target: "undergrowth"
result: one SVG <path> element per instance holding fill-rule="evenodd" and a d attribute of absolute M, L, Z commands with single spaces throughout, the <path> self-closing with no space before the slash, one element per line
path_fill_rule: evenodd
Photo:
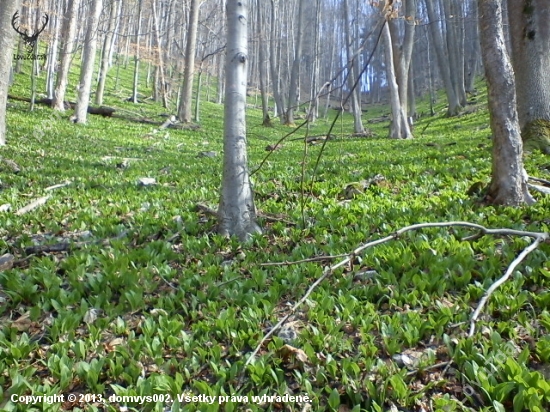
<path fill-rule="evenodd" d="M 200 129 L 155 131 L 154 125 L 89 115 L 87 125 L 71 124 L 69 111 L 53 121 L 51 109 L 41 106 L 29 113 L 25 103 L 12 103 L 8 113 L 9 141 L 1 156 L 14 161 L 23 169 L 17 174 L 2 169 L 0 204 L 11 203 L 11 211 L 0 213 L 0 254 L 14 254 L 16 266 L 0 273 L 0 390 L 4 397 L 3 410 L 62 410 L 115 411 L 126 405 L 113 395 L 157 396 L 149 402 L 127 404 L 131 411 L 169 411 L 306 410 L 301 402 L 253 402 L 251 395 L 309 395 L 312 410 L 352 411 L 419 410 L 450 411 L 542 411 L 550 408 L 550 289 L 550 264 L 548 244 L 531 254 L 516 274 L 492 296 L 473 338 L 466 338 L 469 316 L 483 294 L 528 242 L 524 238 L 490 237 L 462 241 L 471 231 L 445 228 L 421 230 L 372 249 L 323 283 L 285 329 L 291 336 L 276 336 L 264 347 L 255 362 L 244 368 L 247 357 L 270 327 L 283 317 L 332 260 L 291 265 L 261 265 L 348 253 L 359 244 L 388 235 L 403 226 L 421 222 L 464 220 L 494 228 L 500 227 L 549 232 L 548 199 L 535 194 L 539 203 L 529 208 L 488 207 L 467 192 L 477 181 L 487 185 L 490 179 L 491 143 L 484 94 L 472 98 L 472 113 L 445 119 L 442 98 L 435 117 L 422 117 L 414 127 L 414 141 L 387 140 L 387 122 L 368 124 L 367 120 L 389 113 L 386 106 L 371 106 L 363 118 L 375 135 L 365 139 L 351 136 L 352 120 L 346 113 L 326 145 L 316 175 L 312 174 L 321 144 L 303 146 L 304 130 L 288 138 L 252 177 L 263 233 L 244 246 L 215 234 L 216 219 L 196 208 L 197 202 L 216 208 L 221 178 L 223 107 L 210 102 L 202 102 Z M 279 125 L 265 129 L 259 109 L 248 109 L 249 168 L 255 171 L 275 142 L 293 129 Z M 137 106 L 127 102 L 132 73 L 123 69 L 118 90 L 110 77 L 105 105 L 117 108 L 119 114 L 137 113 L 162 123 L 166 110 L 146 99 Z M 64 402 L 27 405 L 8 401 L 12 395 L 65 394 Z M 525 160 L 528 174 L 548 179 L 550 165 L 541 154 L 532 154 Z M 248 396 L 225 404 L 187 401 L 182 396 Z M 21 216 L 12 213 L 44 194 L 52 195 L 45 205 Z M 310 136 L 326 134 L 333 110 L 328 120 L 320 119 L 308 132 Z M 62 252 L 43 252 L 33 247 L 68 242 L 73 246 Z M 28 85 L 27 73 L 17 75 L 14 90 L 23 95 Z M 142 177 L 156 178 L 156 184 L 144 187 L 137 182 Z M 70 401 L 68 393 L 102 395 Z M 43 189 L 66 181 L 71 184 L 47 193 Z"/>

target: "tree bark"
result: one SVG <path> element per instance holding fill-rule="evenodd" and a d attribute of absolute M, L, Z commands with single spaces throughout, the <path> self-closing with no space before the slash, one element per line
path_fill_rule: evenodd
<path fill-rule="evenodd" d="M 246 121 L 245 117 L 248 55 L 247 43 L 248 39 L 247 30 L 247 0 L 227 0 L 226 6 L 227 22 L 226 82 L 226 88 L 224 110 L 224 154 L 222 183 L 220 201 L 218 212 L 219 222 L 219 232 L 224 235 L 236 235 L 241 241 L 248 240 L 252 234 L 261 233 L 261 229 L 256 222 L 256 211 L 254 203 L 252 187 L 249 176 L 247 160 Z"/>
<path fill-rule="evenodd" d="M 270 116 L 269 116 L 267 88 L 266 82 L 267 78 L 267 68 L 266 66 L 267 62 L 265 50 L 266 46 L 266 36 L 265 36 L 262 11 L 263 7 L 261 5 L 262 4 L 261 0 L 257 4 L 257 24 L 259 47 L 258 46 L 259 62 L 259 78 L 263 118 L 262 124 L 265 126 L 272 126 Z"/>
<path fill-rule="evenodd" d="M 300 85 L 299 78 L 302 55 L 303 39 L 303 26 L 304 6 L 305 0 L 298 0 L 299 2 L 297 21 L 297 27 L 295 30 L 296 34 L 295 39 L 295 50 L 291 73 L 289 88 L 289 97 L 288 106 L 286 114 L 286 124 L 290 125 L 294 124 L 294 112 L 298 107 L 299 102 L 298 100 Z"/>
<path fill-rule="evenodd" d="M 516 87 L 519 121 L 525 148 L 526 150 L 539 149 L 545 153 L 550 155 L 550 2 L 546 0 L 508 0 L 508 13 L 511 35 L 512 62 L 516 76 Z"/>
<path fill-rule="evenodd" d="M 354 133 L 359 134 L 366 133 L 362 122 L 361 115 L 362 115 L 360 91 L 361 87 L 360 82 L 355 89 L 353 87 L 359 74 L 356 68 L 356 61 L 360 56 L 353 56 L 353 39 L 351 33 L 351 24 L 349 21 L 349 0 L 344 0 L 343 5 L 344 21 L 344 28 L 346 48 L 348 72 L 348 86 L 350 90 L 351 106 L 354 119 Z"/>
<path fill-rule="evenodd" d="M 78 96 L 75 111 L 75 123 L 86 123 L 87 119 L 87 113 L 90 97 L 91 86 L 93 75 L 95 58 L 97 46 L 97 32 L 99 19 L 102 9 L 102 0 L 93 0 L 87 21 L 87 28 L 83 53 Z"/>
<path fill-rule="evenodd" d="M 386 22 L 383 29 L 383 35 L 387 74 L 387 80 L 390 92 L 390 100 L 392 116 L 389 132 L 389 137 L 395 139 L 401 139 L 412 138 L 405 111 L 400 101 L 400 96 L 395 74 L 395 70 L 392 47 L 392 40 L 388 22 Z"/>
<path fill-rule="evenodd" d="M 51 44 L 48 49 L 48 60 L 46 82 L 46 93 L 48 98 L 53 99 L 54 94 L 55 90 L 55 73 L 58 57 L 58 48 L 59 36 L 60 28 L 61 24 L 59 16 L 61 16 L 63 9 L 63 1 L 58 3 L 55 16 L 52 17 L 53 25 L 53 40 Z"/>
<path fill-rule="evenodd" d="M 157 72 L 159 79 L 160 83 L 160 89 L 162 97 L 163 107 L 168 109 L 168 99 L 166 87 L 165 70 L 164 66 L 165 66 L 163 53 L 162 48 L 162 42 L 159 33 L 160 29 L 157 15 L 156 0 L 152 0 L 153 26 L 154 26 L 155 40 L 157 52 L 158 62 Z M 159 83 L 157 80 L 155 84 Z M 154 88 L 157 89 L 157 86 Z"/>
<path fill-rule="evenodd" d="M 273 94 L 277 110 L 275 115 L 279 115 L 282 124 L 286 123 L 285 115 L 286 111 L 279 85 L 280 85 L 280 79 L 277 72 L 278 68 L 280 68 L 280 59 L 277 58 L 277 47 L 276 42 L 277 38 L 276 23 L 276 8 L 275 1 L 271 0 L 271 17 L 270 48 L 270 66 L 273 90 Z"/>
<path fill-rule="evenodd" d="M 461 108 L 459 100 L 452 82 L 449 63 L 445 45 L 443 42 L 442 34 L 438 29 L 439 19 L 435 14 L 433 0 L 425 0 L 429 19 L 429 26 L 432 42 L 434 45 L 437 57 L 438 64 L 445 88 L 448 104 L 447 116 L 453 116 L 458 115 Z"/>
<path fill-rule="evenodd" d="M 522 143 L 516 105 L 515 80 L 513 70 L 506 49 L 502 24 L 502 9 L 500 0 L 478 0 L 480 20 L 480 37 L 482 54 L 488 89 L 489 110 L 493 141 L 492 177 L 488 192 L 488 197 L 493 203 L 498 204 L 516 206 L 526 203 L 535 202 L 528 192 L 527 183 L 527 176 L 523 167 L 522 152 Z"/>
<path fill-rule="evenodd" d="M 110 11 L 107 32 L 105 36 L 102 55 L 100 71 L 99 72 L 99 80 L 96 92 L 95 101 L 96 105 L 102 105 L 103 103 L 104 88 L 109 67 L 110 67 L 109 63 L 111 54 L 112 40 L 114 36 L 114 32 L 117 25 L 118 10 L 119 6 L 118 5 L 120 0 L 111 0 Z"/>
<path fill-rule="evenodd" d="M 133 84 L 131 101 L 135 104 L 138 103 L 139 76 L 140 49 L 140 45 L 142 14 L 142 8 L 143 0 L 138 0 L 138 6 L 135 33 L 135 47 L 136 47 L 134 55 L 134 69 Z"/>
<path fill-rule="evenodd" d="M 63 42 L 62 54 L 60 68 L 56 82 L 56 86 L 52 106 L 54 110 L 63 111 L 65 110 L 64 105 L 65 96 L 68 80 L 68 75 L 70 66 L 72 59 L 72 55 L 76 48 L 76 30 L 80 0 L 68 0 L 68 7 L 63 26 L 64 41 Z"/>
<path fill-rule="evenodd" d="M 192 121 L 192 95 L 195 66 L 196 41 L 197 37 L 200 1 L 198 0 L 191 0 L 188 31 L 187 36 L 185 63 L 183 85 L 181 91 L 181 96 L 178 111 L 178 118 L 181 122 L 188 123 Z"/>
<path fill-rule="evenodd" d="M 15 32 L 11 26 L 12 17 L 19 7 L 20 0 L 8 0 L 3 2 L 0 12 L 0 50 L 3 50 L 0 54 L 0 146 L 6 145 L 6 119 L 7 97 L 9 85 L 9 81 L 13 55 L 12 51 L 14 40 L 14 36 Z"/>

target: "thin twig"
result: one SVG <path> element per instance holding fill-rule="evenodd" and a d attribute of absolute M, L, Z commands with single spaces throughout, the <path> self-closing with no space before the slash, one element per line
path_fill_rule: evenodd
<path fill-rule="evenodd" d="M 407 373 L 407 376 L 411 376 L 415 375 L 420 371 L 428 371 L 436 369 L 443 367 L 445 367 L 452 363 L 452 361 L 447 361 L 443 362 L 432 365 L 426 367 L 413 370 Z"/>
<path fill-rule="evenodd" d="M 326 260 L 331 260 L 346 257 L 349 255 L 347 254 L 340 254 L 342 255 L 337 255 L 319 256 L 311 258 L 304 259 L 297 261 L 274 262 L 270 262 L 262 263 L 258 266 L 286 266 L 304 263 L 314 262 Z"/>
<path fill-rule="evenodd" d="M 511 229 L 490 229 L 478 224 L 467 222 L 455 221 L 457 222 L 443 222 L 423 223 L 411 225 L 400 229 L 390 235 L 383 238 L 360 245 L 339 262 L 325 269 L 323 273 L 307 290 L 303 296 L 292 308 L 288 314 L 284 317 L 268 332 L 264 336 L 249 357 L 245 363 L 245 367 L 253 361 L 263 345 L 275 332 L 281 328 L 284 324 L 309 297 L 317 287 L 337 269 L 348 264 L 353 258 L 369 248 L 398 238 L 402 235 L 407 232 L 425 228 L 451 227 L 456 226 L 476 229 L 487 235 L 507 235 L 524 236 L 534 238 L 535 242 L 520 254 L 510 267 L 512 271 L 523 259 L 526 255 L 537 247 L 542 241 L 548 241 L 550 237 L 548 233 L 523 231 Z M 479 304 L 478 316 L 485 302 Z M 499 285 L 491 289 L 496 289 Z M 485 300 L 490 296 L 490 292 Z M 476 323 L 474 318 L 473 323 Z"/>
<path fill-rule="evenodd" d="M 540 243 L 547 239 L 548 236 L 544 237 L 542 233 L 541 236 L 537 236 L 533 242 L 521 252 L 517 258 L 511 263 L 504 275 L 491 285 L 484 294 L 470 320 L 470 329 L 468 337 L 473 337 L 475 330 L 475 324 L 480 314 L 489 298 L 495 290 L 508 280 L 516 268 L 527 256 L 530 253 L 538 247 Z"/>
<path fill-rule="evenodd" d="M 58 184 L 51 186 L 50 186 L 44 189 L 44 191 L 49 191 L 60 188 L 67 186 L 73 182 L 69 181 L 66 181 L 63 183 Z"/>

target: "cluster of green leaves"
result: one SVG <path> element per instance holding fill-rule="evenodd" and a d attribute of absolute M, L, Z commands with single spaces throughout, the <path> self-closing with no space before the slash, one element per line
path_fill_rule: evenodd
<path fill-rule="evenodd" d="M 494 208 L 467 194 L 473 183 L 490 181 L 490 143 L 483 95 L 476 97 L 480 110 L 455 119 L 443 118 L 441 102 L 437 117 L 424 117 L 416 124 L 414 141 L 386 140 L 387 122 L 370 125 L 377 137 L 352 138 L 352 122 L 347 114 L 336 123 L 335 138 L 327 142 L 315 176 L 313 172 L 322 146 L 288 140 L 305 135 L 305 128 L 283 143 L 253 176 L 258 211 L 265 233 L 244 247 L 215 233 L 215 218 L 196 211 L 195 203 L 217 204 L 221 175 L 221 157 L 196 157 L 202 150 L 222 152 L 222 106 L 204 101 L 200 130 L 166 130 L 153 134 L 153 126 L 121 119 L 90 116 L 86 126 L 69 123 L 69 112 L 53 122 L 51 109 L 39 106 L 30 114 L 25 104 L 15 103 L 8 113 L 9 141 L 1 156 L 15 161 L 23 168 L 20 174 L 2 173 L 0 204 L 10 203 L 15 211 L 43 193 L 44 188 L 70 179 L 72 184 L 54 191 L 45 205 L 20 217 L 10 212 L 0 214 L 0 253 L 14 253 L 18 265 L 0 273 L 0 394 L 46 394 L 91 393 L 120 396 L 166 394 L 174 398 L 173 411 L 243 410 L 244 404 L 193 404 L 178 400 L 177 394 L 230 395 L 309 394 L 314 410 L 386 411 L 391 405 L 407 409 L 433 401 L 434 410 L 547 410 L 550 404 L 548 363 L 550 359 L 550 264 L 548 244 L 531 254 L 519 271 L 492 296 L 474 339 L 464 339 L 471 311 L 489 285 L 496 280 L 528 241 L 521 238 L 483 238 L 462 242 L 466 229 L 431 229 L 412 233 L 372 249 L 323 283 L 295 316 L 298 334 L 290 346 L 275 336 L 250 366 L 243 367 L 247 357 L 271 325 L 275 324 L 321 274 L 329 260 L 296 265 L 262 266 L 268 263 L 347 253 L 363 242 L 376 239 L 406 225 L 422 222 L 463 220 L 490 226 L 548 232 L 550 200 L 537 195 L 539 202 L 530 208 Z M 248 136 L 251 169 L 255 170 L 268 153 L 265 148 L 293 129 L 283 126 L 263 128 L 260 110 L 248 110 Z M 138 108 L 125 101 L 130 92 L 110 79 L 106 104 L 125 111 L 145 113 L 161 123 L 163 109 L 146 99 Z M 6 405 L 7 410 L 117 410 L 120 404 L 89 402 L 82 404 Z M 39 254 L 25 260 L 25 247 L 71 241 L 75 243 L 69 252 Z M 346 185 L 382 174 L 385 180 L 345 199 L 341 194 Z M 529 174 L 547 178 L 549 166 L 544 156 L 535 153 L 525 160 Z M 129 405 L 132 411 L 163 411 L 163 401 Z M 309 135 L 325 134 L 336 111 L 310 128 Z M 410 352 L 420 354 L 413 374 L 400 360 Z M 442 368 L 428 368 L 454 356 L 453 370 L 442 376 Z M 387 107 L 372 105 L 364 120 L 387 114 Z M 282 404 L 250 405 L 249 410 L 281 410 Z M 121 68 L 120 85 L 131 85 L 131 72 Z M 141 187 L 137 182 L 140 177 L 155 177 L 157 185 Z M 15 89 L 24 94 L 25 75 L 19 75 Z M 504 342 L 513 342 L 518 351 L 503 351 Z M 287 405 L 288 410 L 302 410 L 300 405 Z"/>

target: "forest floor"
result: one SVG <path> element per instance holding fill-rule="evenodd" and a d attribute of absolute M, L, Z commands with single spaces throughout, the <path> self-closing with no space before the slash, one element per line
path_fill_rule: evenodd
<path fill-rule="evenodd" d="M 439 99 L 436 116 L 422 117 L 414 127 L 415 140 L 387 140 L 388 121 L 371 124 L 367 121 L 389 113 L 386 106 L 370 106 L 363 117 L 374 136 L 366 138 L 352 137 L 352 121 L 348 113 L 336 122 L 331 141 L 304 144 L 305 126 L 288 138 L 267 158 L 266 148 L 294 129 L 276 124 L 272 129 L 261 126 L 261 110 L 248 109 L 249 158 L 262 233 L 245 246 L 215 234 L 216 219 L 203 206 L 216 209 L 221 179 L 223 107 L 204 100 L 201 106 L 201 121 L 195 130 L 166 129 L 113 117 L 88 116 L 88 125 L 71 124 L 69 111 L 57 119 L 48 107 L 38 106 L 30 113 L 26 102 L 11 102 L 8 114 L 9 142 L 0 155 L 18 164 L 20 172 L 1 162 L 0 205 L 11 204 L 10 210 L 0 212 L 0 254 L 7 262 L 0 266 L 0 410 L 173 411 L 278 411 L 541 411 L 550 409 L 550 248 L 547 243 L 534 251 L 490 298 L 472 337 L 468 337 L 469 319 L 486 289 L 498 279 L 531 240 L 525 237 L 487 236 L 463 239 L 478 232 L 467 228 L 445 227 L 416 230 L 372 248 L 329 275 L 292 316 L 283 329 L 263 344 L 255 361 L 244 365 L 264 335 L 293 308 L 316 279 L 360 244 L 388 236 L 403 226 L 424 222 L 467 221 L 487 227 L 549 232 L 550 199 L 536 193 L 537 205 L 515 208 L 485 206 L 476 188 L 490 181 L 491 144 L 485 95 L 480 92 L 466 114 L 455 118 L 444 118 L 444 99 Z M 111 78 L 105 104 L 124 114 L 164 122 L 166 110 L 146 99 L 137 105 L 126 102 L 131 73 L 124 73 L 118 89 Z M 550 179 L 549 159 L 535 152 L 524 159 L 529 175 Z M 29 96 L 27 75 L 18 75 L 11 94 Z M 307 133 L 311 136 L 327 134 L 331 123 L 321 118 Z M 45 400 L 18 398 L 25 395 L 63 395 Z M 44 203 L 31 210 L 20 210 L 39 198 Z M 286 263 L 311 258 L 319 259 L 296 264 Z M 144 184 L 143 178 L 155 179 L 154 184 Z"/>

